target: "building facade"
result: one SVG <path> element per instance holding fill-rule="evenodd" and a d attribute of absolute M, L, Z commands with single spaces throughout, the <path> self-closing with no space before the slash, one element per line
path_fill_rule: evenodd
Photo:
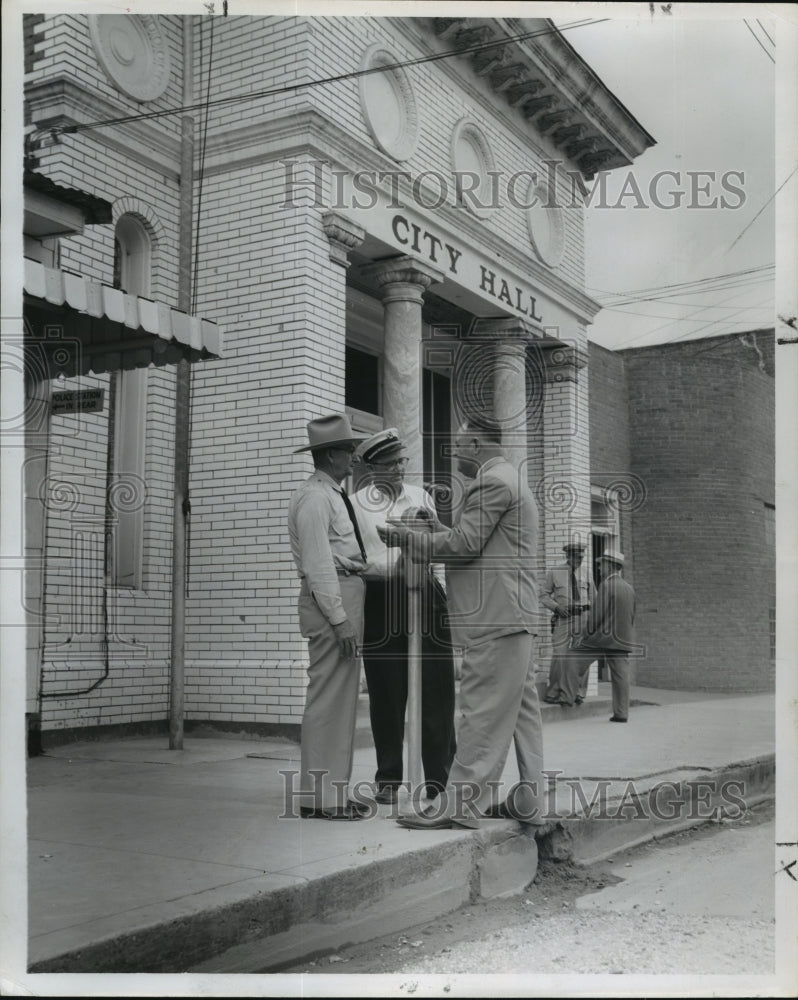
<path fill-rule="evenodd" d="M 185 634 L 186 725 L 297 736 L 304 698 L 306 651 L 296 620 L 297 581 L 284 526 L 288 499 L 310 470 L 309 458 L 295 455 L 312 418 L 345 408 L 362 432 L 396 425 L 410 444 L 408 478 L 433 490 L 443 517 L 450 517 L 461 493 L 447 449 L 449 431 L 476 408 L 502 421 L 508 452 L 535 491 L 541 514 L 538 572 L 559 559 L 565 540 L 619 541 L 618 483 L 591 487 L 587 327 L 599 308 L 584 289 L 583 196 L 595 172 L 629 164 L 654 141 L 547 19 L 208 17 L 58 14 L 25 18 L 27 154 L 37 175 L 110 204 L 111 220 L 26 245 L 26 254 L 48 274 L 72 275 L 213 322 L 224 329 L 224 353 L 196 344 L 203 362 L 192 367 L 188 413 L 175 413 L 175 366 L 156 366 L 146 353 L 121 373 L 98 365 L 44 380 L 38 390 L 48 407 L 46 470 L 31 497 L 40 501 L 42 565 L 38 627 L 29 666 L 29 707 L 46 742 L 127 728 L 162 727 L 169 710 L 175 426 L 191 424 Z M 52 406 L 52 393 L 102 387 L 115 405 L 93 413 L 59 413 Z M 542 615 L 540 659 L 545 663 L 547 629 Z M 110 488 L 122 497 L 108 514 Z"/>
<path fill-rule="evenodd" d="M 637 593 L 637 631 L 646 653 L 635 660 L 637 683 L 660 688 L 741 692 L 773 690 L 775 679 L 775 398 L 774 375 L 775 330 L 759 330 L 614 352 L 590 346 L 591 478 L 595 488 L 619 480 L 628 484 L 625 509 L 620 512 L 621 535 L 629 540 L 630 560 L 625 570 Z"/>

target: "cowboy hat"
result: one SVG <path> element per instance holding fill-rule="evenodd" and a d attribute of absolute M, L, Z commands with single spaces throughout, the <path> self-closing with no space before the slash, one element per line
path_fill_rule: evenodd
<path fill-rule="evenodd" d="M 326 416 L 312 420 L 307 425 L 307 431 L 309 444 L 294 451 L 295 454 L 322 448 L 332 448 L 340 445 L 357 443 L 363 441 L 363 435 L 354 435 L 347 414 L 331 414 Z"/>

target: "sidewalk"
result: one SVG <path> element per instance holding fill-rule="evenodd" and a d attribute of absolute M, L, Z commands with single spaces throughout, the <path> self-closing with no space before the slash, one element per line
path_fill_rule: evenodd
<path fill-rule="evenodd" d="M 409 831 L 393 822 L 397 807 L 380 806 L 377 816 L 354 824 L 278 818 L 284 807 L 282 771 L 298 771 L 299 746 L 284 741 L 187 737 L 183 751 L 170 751 L 165 737 L 64 746 L 28 761 L 29 885 L 29 969 L 34 972 L 260 972 L 356 941 L 407 928 L 480 896 L 489 897 L 520 890 L 534 878 L 539 853 L 585 862 L 694 822 L 745 798 L 748 805 L 774 794 L 774 695 L 712 695 L 634 688 L 629 724 L 609 725 L 608 683 L 579 710 L 543 706 L 546 768 L 553 772 L 548 822 L 536 831 L 511 820 L 485 820 L 481 830 Z M 372 746 L 356 749 L 353 781 L 372 781 L 375 765 Z M 503 779 L 510 784 L 518 777 L 512 760 Z M 368 713 L 362 698 L 359 743 Z"/>

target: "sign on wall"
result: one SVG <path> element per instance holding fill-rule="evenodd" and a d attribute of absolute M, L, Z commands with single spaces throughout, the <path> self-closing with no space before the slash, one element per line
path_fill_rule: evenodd
<path fill-rule="evenodd" d="M 102 412 L 104 405 L 104 389 L 87 389 L 85 390 L 74 390 L 54 391 L 52 395 L 51 410 L 52 414 L 63 413 L 90 412 Z"/>

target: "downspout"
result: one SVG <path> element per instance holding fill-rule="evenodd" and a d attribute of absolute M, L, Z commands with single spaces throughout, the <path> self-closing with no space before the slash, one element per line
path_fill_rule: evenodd
<path fill-rule="evenodd" d="M 188 495 L 189 467 L 190 363 L 182 358 L 177 365 L 175 392 L 175 434 L 172 568 L 172 600 L 170 678 L 169 749 L 183 749 L 185 632 L 187 530 L 190 511 Z M 181 118 L 181 160 L 180 164 L 178 276 L 178 308 L 187 314 L 191 312 L 193 221 L 194 153 L 194 120 L 189 114 Z M 193 37 L 194 17 L 186 16 L 183 20 L 183 107 L 190 107 L 193 103 Z"/>

